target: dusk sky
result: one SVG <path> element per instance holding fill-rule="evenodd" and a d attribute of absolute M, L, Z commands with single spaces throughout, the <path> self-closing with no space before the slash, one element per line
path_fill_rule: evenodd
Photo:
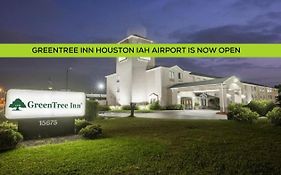
<path fill-rule="evenodd" d="M 1 0 L 0 7 L 0 43 L 7 43 L 112 43 L 116 43 L 130 34 L 137 34 L 142 35 L 158 43 L 261 43 L 281 43 L 281 0 L 219 0 L 215 1 L 203 0 L 115 0 L 96 1 L 92 0 L 25 0 Z M 52 81 L 55 89 L 65 88 L 66 67 L 72 67 L 70 74 L 70 89 L 89 92 L 95 90 L 97 82 L 105 82 L 105 75 L 115 72 L 115 63 L 113 58 L 95 59 L 48 59 L 44 58 L 38 59 L 0 59 L 0 85 L 9 88 L 28 88 L 47 89 L 48 81 Z M 272 86 L 281 83 L 281 59 L 228 59 L 218 58 L 214 59 L 168 58 L 158 58 L 156 64 L 167 66 L 178 65 L 184 69 L 191 71 L 218 76 L 226 76 L 235 75 L 242 80 Z"/>

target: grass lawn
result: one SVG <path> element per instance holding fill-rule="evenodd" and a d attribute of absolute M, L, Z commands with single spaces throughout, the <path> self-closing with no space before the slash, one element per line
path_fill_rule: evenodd
<path fill-rule="evenodd" d="M 18 149 L 2 153 L 0 153 L 0 174 L 6 175 L 15 174 L 86 174 L 190 174 L 281 174 L 281 127 L 275 127 L 263 122 L 254 124 L 249 124 L 237 123 L 232 121 L 194 120 L 171 120 L 127 118 L 100 120 L 95 123 L 102 125 L 105 137 L 97 140 L 84 140 L 68 141 L 64 143 L 29 147 L 22 147 Z"/>

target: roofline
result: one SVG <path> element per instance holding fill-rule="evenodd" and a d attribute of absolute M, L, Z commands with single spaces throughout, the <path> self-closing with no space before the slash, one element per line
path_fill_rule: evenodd
<path fill-rule="evenodd" d="M 163 66 L 156 66 L 158 67 L 154 67 L 150 69 L 147 69 L 146 72 L 151 71 L 155 71 L 153 70 L 164 68 Z"/>
<path fill-rule="evenodd" d="M 215 83 L 211 84 L 199 85 L 197 85 L 187 86 L 190 87 L 203 86 L 210 85 L 214 85 L 223 84 L 221 83 Z M 170 87 L 170 89 L 174 89 L 183 88 L 187 88 L 185 87 Z"/>
<path fill-rule="evenodd" d="M 105 76 L 106 78 L 112 76 L 117 75 L 117 73 L 112 73 L 114 74 L 110 74 Z"/>
<path fill-rule="evenodd" d="M 208 84 L 194 85 L 186 86 L 189 87 L 193 87 L 200 86 L 211 85 L 224 84 L 225 82 L 226 81 L 231 78 L 236 76 L 231 76 L 229 77 L 217 78 L 220 79 L 226 79 L 222 82 L 218 83 L 212 83 L 212 82 Z M 174 86 L 184 84 L 191 83 L 200 82 L 211 81 L 215 79 L 211 79 L 211 80 L 198 81 L 190 82 L 175 84 L 169 87 L 171 89 L 181 88 L 185 88 L 185 86 L 179 87 L 172 87 Z"/>
<path fill-rule="evenodd" d="M 130 38 L 134 37 L 135 38 L 140 38 L 144 40 L 149 41 L 151 43 L 153 43 L 153 41 L 141 36 L 133 34 L 130 35 L 118 42 L 118 44 L 119 44 Z"/>
<path fill-rule="evenodd" d="M 260 84 L 253 83 L 249 82 L 241 81 L 241 83 L 246 84 L 252 85 L 255 86 L 268 87 L 266 88 L 279 89 L 277 88 L 276 88 L 264 85 Z"/>
<path fill-rule="evenodd" d="M 203 77 L 214 78 L 225 78 L 223 77 L 216 76 L 204 74 L 202 72 L 201 76 L 200 73 L 194 72 L 190 72 L 190 76 L 191 75 Z"/>

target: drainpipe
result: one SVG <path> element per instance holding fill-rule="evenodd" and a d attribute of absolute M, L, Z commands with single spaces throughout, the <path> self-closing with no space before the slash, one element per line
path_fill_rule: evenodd
<path fill-rule="evenodd" d="M 223 83 L 221 83 L 221 92 L 222 106 L 222 112 L 225 112 L 225 105 L 224 101 L 223 88 Z"/>

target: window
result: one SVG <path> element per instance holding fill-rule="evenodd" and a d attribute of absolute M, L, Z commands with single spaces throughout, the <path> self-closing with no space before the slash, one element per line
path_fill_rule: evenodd
<path fill-rule="evenodd" d="M 149 57 L 140 57 L 139 60 L 142 61 L 150 61 L 152 59 Z"/>
<path fill-rule="evenodd" d="M 118 58 L 119 62 L 127 61 L 126 60 L 128 59 L 125 57 L 120 57 Z"/>
<path fill-rule="evenodd" d="M 170 79 L 174 79 L 175 77 L 175 73 L 171 71 L 169 73 L 169 77 Z"/>
<path fill-rule="evenodd" d="M 178 73 L 178 79 L 182 79 L 182 74 L 180 73 Z"/>
<path fill-rule="evenodd" d="M 119 83 L 120 81 L 120 76 L 118 74 L 117 78 L 117 81 L 115 82 Z"/>

